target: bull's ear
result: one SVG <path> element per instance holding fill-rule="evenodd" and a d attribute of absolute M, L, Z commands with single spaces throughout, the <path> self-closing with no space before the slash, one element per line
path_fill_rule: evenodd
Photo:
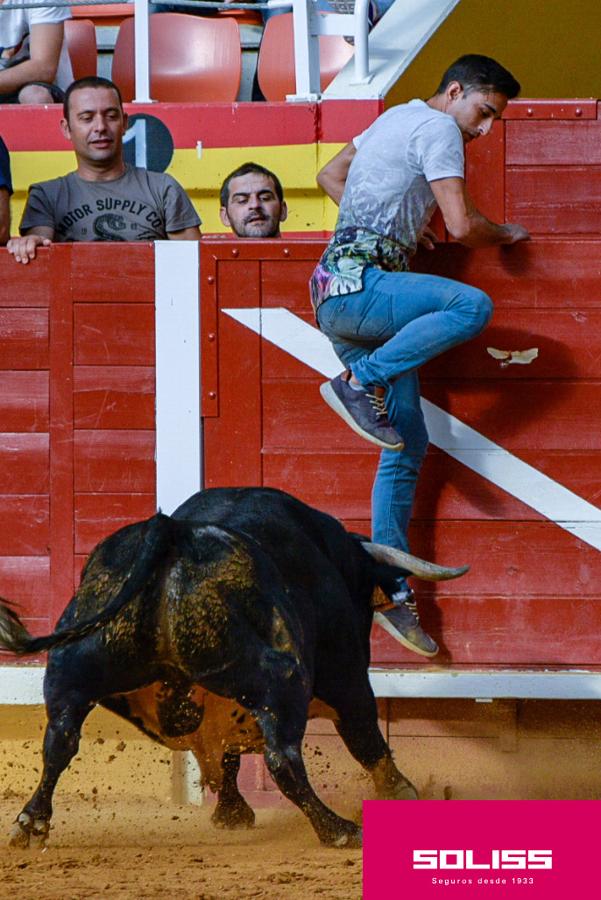
<path fill-rule="evenodd" d="M 385 545 L 377 544 L 367 540 L 362 540 L 362 547 L 378 562 L 404 569 L 416 577 L 433 581 L 454 579 L 469 571 L 469 566 L 463 566 L 455 568 L 441 566 L 425 561 L 403 551 Z"/>

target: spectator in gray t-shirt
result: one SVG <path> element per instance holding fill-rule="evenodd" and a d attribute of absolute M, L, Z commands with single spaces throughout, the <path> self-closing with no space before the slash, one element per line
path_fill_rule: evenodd
<path fill-rule="evenodd" d="M 169 175 L 127 165 L 123 158 L 123 138 L 128 124 L 118 88 L 105 78 L 87 77 L 73 83 L 66 92 L 61 128 L 66 138 L 72 142 L 77 160 L 77 170 L 63 177 L 32 185 L 20 227 L 21 237 L 9 240 L 8 249 L 19 263 L 26 263 L 35 258 L 37 247 L 56 242 L 85 241 L 145 241 L 165 239 L 200 240 L 200 220 L 183 188 Z"/>

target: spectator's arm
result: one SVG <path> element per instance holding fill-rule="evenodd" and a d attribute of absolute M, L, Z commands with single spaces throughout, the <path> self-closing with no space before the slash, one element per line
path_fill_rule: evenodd
<path fill-rule="evenodd" d="M 320 170 L 317 176 L 317 183 L 334 202 L 339 205 L 344 189 L 348 173 L 352 160 L 357 152 L 354 143 L 350 142 Z"/>
<path fill-rule="evenodd" d="M 181 240 L 196 241 L 200 240 L 201 236 L 200 228 L 197 226 L 192 226 L 178 231 L 168 232 L 167 236 L 169 240 Z"/>
<path fill-rule="evenodd" d="M 54 82 L 58 66 L 64 34 L 64 25 L 62 21 L 57 23 L 32 25 L 30 37 L 30 59 L 26 60 L 4 70 L 0 70 L 0 94 L 16 92 L 24 85 L 34 81 L 40 81 L 50 83 Z"/>
<path fill-rule="evenodd" d="M 447 228 L 452 237 L 464 245 L 474 248 L 499 244 L 510 244 L 529 239 L 529 233 L 522 225 L 509 223 L 501 225 L 492 222 L 476 209 L 467 192 L 464 180 L 458 176 L 431 181 L 430 185 L 442 214 Z"/>
<path fill-rule="evenodd" d="M 7 248 L 9 252 L 14 256 L 16 262 L 27 264 L 36 257 L 37 247 L 50 245 L 54 236 L 54 229 L 46 226 L 37 226 L 29 230 L 25 236 L 12 238 L 8 241 Z"/>
<path fill-rule="evenodd" d="M 10 194 L 7 188 L 3 187 L 0 190 L 0 246 L 5 246 L 10 236 Z"/>

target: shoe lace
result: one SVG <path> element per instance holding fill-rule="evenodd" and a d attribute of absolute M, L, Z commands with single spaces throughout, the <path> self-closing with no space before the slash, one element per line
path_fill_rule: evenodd
<path fill-rule="evenodd" d="M 383 396 L 379 396 L 374 393 L 367 393 L 366 395 L 369 400 L 371 405 L 374 409 L 376 414 L 376 418 L 382 420 L 382 422 L 388 422 L 388 414 L 385 403 L 385 400 Z"/>
<path fill-rule="evenodd" d="M 404 600 L 403 600 L 401 605 L 408 611 L 414 620 L 415 626 L 419 626 L 420 624 L 419 614 L 417 608 L 417 603 L 414 595 L 411 595 Z"/>

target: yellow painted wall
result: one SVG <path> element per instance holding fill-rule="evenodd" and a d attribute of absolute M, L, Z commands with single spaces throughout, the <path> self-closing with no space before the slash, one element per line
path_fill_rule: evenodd
<path fill-rule="evenodd" d="M 507 67 L 522 84 L 522 97 L 557 98 L 601 97 L 601 2 L 597 0 L 460 0 L 459 4 L 386 97 L 387 107 L 415 97 L 428 97 L 434 92 L 444 70 L 458 57 L 465 53 L 480 53 L 491 56 Z"/>
<path fill-rule="evenodd" d="M 202 230 L 206 233 L 230 233 L 219 220 L 219 187 L 228 173 L 244 162 L 252 160 L 276 172 L 284 186 L 290 215 L 282 228 L 283 233 L 290 232 L 319 231 L 333 227 L 337 210 L 326 199 L 316 183 L 316 173 L 323 164 L 340 149 L 342 145 L 332 144 L 302 144 L 294 145 L 206 149 L 200 161 L 195 149 L 177 149 L 167 171 L 185 188 L 203 222 Z M 12 233 L 17 234 L 31 181 L 42 181 L 65 175 L 76 167 L 72 152 L 12 151 L 11 164 L 15 193 L 11 199 Z"/>

